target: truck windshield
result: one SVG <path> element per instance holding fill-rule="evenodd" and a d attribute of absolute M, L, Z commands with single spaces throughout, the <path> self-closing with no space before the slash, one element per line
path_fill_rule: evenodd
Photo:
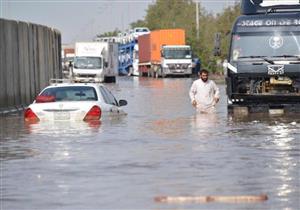
<path fill-rule="evenodd" d="M 164 54 L 164 58 L 169 59 L 187 59 L 191 58 L 191 50 L 186 48 L 174 48 L 170 49 L 164 49 L 163 54 Z"/>
<path fill-rule="evenodd" d="M 98 57 L 75 57 L 74 60 L 74 68 L 85 69 L 98 69 L 102 68 L 102 59 Z"/>
<path fill-rule="evenodd" d="M 289 31 L 291 32 L 276 32 L 260 33 L 256 32 L 250 33 L 241 33 L 233 35 L 232 40 L 230 59 L 232 61 L 236 61 L 240 59 L 246 58 L 269 57 L 281 57 L 290 58 L 294 56 L 295 58 L 300 56 L 300 32 L 295 32 Z"/>

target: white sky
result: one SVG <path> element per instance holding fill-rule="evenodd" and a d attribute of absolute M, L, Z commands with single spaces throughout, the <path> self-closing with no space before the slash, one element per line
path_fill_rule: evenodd
<path fill-rule="evenodd" d="M 155 0 L 72 0 L 0 0 L 0 17 L 3 18 L 30 22 L 44 25 L 58 29 L 62 35 L 62 43 L 72 43 L 76 41 L 91 41 L 96 34 L 114 30 L 116 28 L 124 30 L 129 28 L 129 24 L 139 19 L 143 19 L 146 14 L 146 10 L 150 4 L 154 4 Z M 217 13 L 227 6 L 233 4 L 236 0 L 197 0 L 208 11 Z"/>

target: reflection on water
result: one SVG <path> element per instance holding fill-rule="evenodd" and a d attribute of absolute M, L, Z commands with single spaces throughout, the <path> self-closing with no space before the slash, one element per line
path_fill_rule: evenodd
<path fill-rule="evenodd" d="M 291 175 L 294 169 L 299 170 L 299 160 L 300 156 L 297 156 L 298 160 L 296 162 L 292 159 L 296 158 L 290 155 L 290 151 L 293 151 L 293 141 L 297 141 L 296 136 L 293 136 L 293 131 L 296 127 L 297 123 L 294 121 L 289 124 L 281 123 L 275 123 L 275 125 L 270 125 L 269 128 L 272 131 L 273 135 L 270 139 L 273 143 L 276 149 L 280 151 L 278 157 L 274 158 L 274 159 L 279 167 L 275 169 L 278 174 L 278 179 L 280 179 L 280 183 L 277 188 L 277 195 L 286 201 L 288 201 L 289 195 L 293 191 L 295 191 L 291 185 L 292 183 L 292 177 Z"/>
<path fill-rule="evenodd" d="M 152 134 L 158 135 L 165 138 L 178 138 L 182 137 L 186 134 L 187 130 L 187 126 L 189 123 L 189 119 L 187 118 L 175 118 L 173 119 L 161 119 L 152 121 L 150 125 L 149 126 L 149 130 L 150 130 L 154 133 Z"/>
<path fill-rule="evenodd" d="M 127 116 L 108 117 L 98 122 L 42 122 L 35 124 L 26 124 L 21 116 L 0 118 L 1 132 L 1 154 L 3 193 L 3 209 L 167 209 L 300 209 L 299 194 L 300 118 L 296 116 L 286 116 L 252 115 L 241 117 L 227 116 L 225 89 L 224 85 L 220 84 L 221 98 L 215 114 L 197 114 L 191 105 L 188 92 L 193 80 L 184 78 L 151 79 L 138 77 L 130 78 L 119 78 L 117 84 L 107 84 L 118 99 L 126 99 L 129 105 L 124 107 Z M 154 203 L 153 197 L 160 195 L 258 195 L 265 192 L 270 198 L 267 202 L 255 204 L 205 204 L 167 205 Z"/>
<path fill-rule="evenodd" d="M 218 116 L 214 113 L 207 113 L 200 114 L 202 113 L 198 113 L 193 117 L 192 118 L 192 123 L 193 121 L 191 128 L 199 130 L 205 129 L 206 130 L 213 129 L 217 128 L 218 124 Z"/>
<path fill-rule="evenodd" d="M 58 137 L 64 136 L 65 137 L 79 136 L 90 135 L 90 132 L 101 132 L 101 121 L 92 121 L 88 122 L 78 121 L 48 121 L 44 122 L 30 123 L 25 122 L 25 126 L 26 132 L 30 133 L 31 134 L 38 134 L 47 136 Z"/>

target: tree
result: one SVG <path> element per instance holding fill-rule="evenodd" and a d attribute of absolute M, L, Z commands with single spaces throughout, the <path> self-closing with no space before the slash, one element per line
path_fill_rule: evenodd
<path fill-rule="evenodd" d="M 121 32 L 117 27 L 114 31 L 106 32 L 105 32 L 101 34 L 97 34 L 97 37 L 110 37 L 115 36 L 119 35 L 117 34 Z"/>
<path fill-rule="evenodd" d="M 137 21 L 130 24 L 131 28 L 140 27 L 146 27 L 147 24 L 146 23 L 144 20 L 137 20 Z"/>
<path fill-rule="evenodd" d="M 221 34 L 222 39 L 221 46 L 221 51 L 222 53 L 221 58 L 223 59 L 227 58 L 228 54 L 228 50 L 230 41 L 230 34 L 232 26 L 232 25 L 235 20 L 240 14 L 240 3 L 236 3 L 234 4 L 236 5 L 225 8 L 222 13 L 217 15 L 216 20 L 216 27 Z"/>

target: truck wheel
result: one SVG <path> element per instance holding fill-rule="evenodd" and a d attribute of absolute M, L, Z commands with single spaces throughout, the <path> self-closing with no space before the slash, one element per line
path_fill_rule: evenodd
<path fill-rule="evenodd" d="M 116 77 L 114 76 L 108 76 L 104 78 L 104 82 L 107 83 L 116 83 Z"/>
<path fill-rule="evenodd" d="M 161 77 L 164 78 L 166 77 L 166 74 L 164 73 L 162 68 L 160 68 Z"/>

